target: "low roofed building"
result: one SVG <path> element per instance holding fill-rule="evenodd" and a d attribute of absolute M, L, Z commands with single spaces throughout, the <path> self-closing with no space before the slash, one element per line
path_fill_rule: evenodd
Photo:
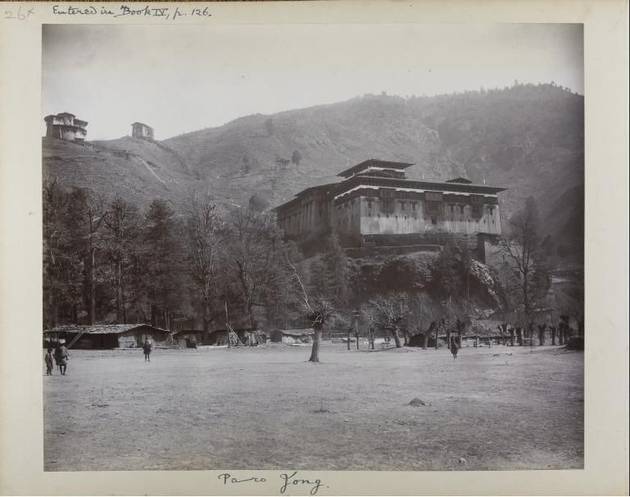
<path fill-rule="evenodd" d="M 304 329 L 279 329 L 273 330 L 270 334 L 270 342 L 282 343 L 291 345 L 305 343 L 311 343 L 315 331 L 311 328 L 306 328 Z"/>
<path fill-rule="evenodd" d="M 44 330 L 44 346 L 53 344 L 63 339 L 69 347 L 81 349 L 104 349 L 141 347 L 147 338 L 154 344 L 172 345 L 171 333 L 167 330 L 159 328 L 146 324 L 96 324 L 94 325 L 66 325 Z"/>

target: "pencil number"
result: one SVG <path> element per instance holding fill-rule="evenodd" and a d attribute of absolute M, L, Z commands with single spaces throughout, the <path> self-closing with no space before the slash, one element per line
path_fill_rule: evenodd
<path fill-rule="evenodd" d="M 27 8 L 29 9 L 24 8 L 20 5 L 16 10 L 5 9 L 3 14 L 5 19 L 25 20 L 35 13 L 34 7 Z"/>

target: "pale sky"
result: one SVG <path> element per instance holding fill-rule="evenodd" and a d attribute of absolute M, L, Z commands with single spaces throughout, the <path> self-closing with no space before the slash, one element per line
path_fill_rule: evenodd
<path fill-rule="evenodd" d="M 431 25 L 410 24 L 354 25 L 316 24 L 288 25 L 175 26 L 153 25 L 66 25 L 43 25 L 43 115 L 68 111 L 89 122 L 87 140 L 117 138 L 129 134 L 131 122 L 142 121 L 154 127 L 157 140 L 187 132 L 220 125 L 242 116 L 259 113 L 264 114 L 346 100 L 364 94 L 385 92 L 390 95 L 430 95 L 509 86 L 516 80 L 524 83 L 555 82 L 583 95 L 583 37 L 582 24 L 453 24 Z"/>

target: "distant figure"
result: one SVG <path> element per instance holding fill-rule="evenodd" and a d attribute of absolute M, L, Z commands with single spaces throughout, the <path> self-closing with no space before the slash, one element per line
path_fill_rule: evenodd
<path fill-rule="evenodd" d="M 66 348 L 64 340 L 61 340 L 58 344 L 55 350 L 55 355 L 54 357 L 61 374 L 64 375 L 66 374 L 67 364 L 69 357 L 68 349 Z"/>
<path fill-rule="evenodd" d="M 150 356 L 152 349 L 152 345 L 148 338 L 144 341 L 143 348 L 145 358 L 145 362 L 150 362 Z"/>
<path fill-rule="evenodd" d="M 451 343 L 450 349 L 453 356 L 453 359 L 456 359 L 457 357 L 458 352 L 458 348 L 457 344 L 455 340 L 452 340 Z"/>
<path fill-rule="evenodd" d="M 47 375 L 52 375 L 53 371 L 54 364 L 53 359 L 54 361 L 53 354 L 53 348 L 49 347 L 45 356 L 46 372 Z"/>

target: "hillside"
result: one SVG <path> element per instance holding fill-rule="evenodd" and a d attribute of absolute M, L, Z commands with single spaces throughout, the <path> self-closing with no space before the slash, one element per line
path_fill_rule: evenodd
<path fill-rule="evenodd" d="M 517 85 L 511 88 L 432 97 L 403 98 L 383 95 L 356 98 L 349 101 L 268 115 L 254 115 L 241 118 L 220 127 L 201 130 L 154 143 L 129 138 L 100 142 L 82 146 L 48 140 L 44 142 L 44 174 L 58 177 L 63 184 L 89 187 L 107 194 L 117 193 L 143 204 L 157 196 L 169 198 L 177 205 L 184 205 L 194 190 L 210 191 L 221 202 L 244 205 L 253 194 L 274 206 L 288 199 L 305 187 L 336 180 L 336 175 L 341 169 L 369 158 L 406 161 L 416 163 L 408 172 L 410 177 L 441 180 L 463 175 L 474 181 L 500 185 L 510 189 L 502 195 L 503 212 L 508 217 L 529 194 L 537 198 L 546 230 L 559 242 L 570 246 L 582 238 L 584 167 L 583 97 L 552 85 Z"/>
<path fill-rule="evenodd" d="M 185 169 L 184 163 L 178 161 L 175 155 L 164 150 L 157 144 L 128 137 L 113 141 L 88 143 L 82 145 L 55 139 L 43 139 L 44 179 L 55 179 L 65 186 L 88 188 L 107 198 L 119 196 L 140 205 L 145 205 L 155 198 L 168 198 L 179 203 L 185 198 L 188 190 L 200 186 Z"/>

